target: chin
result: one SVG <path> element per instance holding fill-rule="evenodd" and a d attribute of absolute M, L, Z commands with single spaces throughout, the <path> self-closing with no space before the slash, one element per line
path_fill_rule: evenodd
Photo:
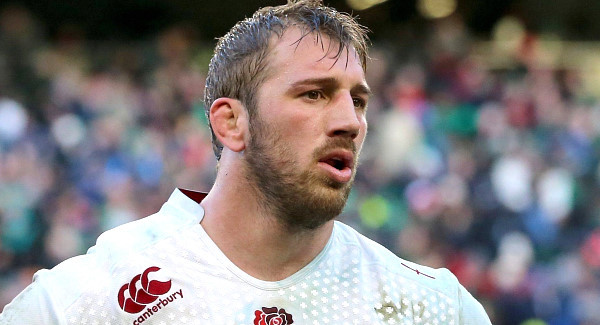
<path fill-rule="evenodd" d="M 279 215 L 282 221 L 287 225 L 290 230 L 313 230 L 336 218 L 342 211 L 345 206 L 350 190 L 349 184 L 343 184 L 344 186 L 331 187 L 326 184 L 314 184 L 308 189 L 303 190 L 301 194 L 293 198 L 288 198 L 286 204 L 280 205 L 281 210 Z"/>

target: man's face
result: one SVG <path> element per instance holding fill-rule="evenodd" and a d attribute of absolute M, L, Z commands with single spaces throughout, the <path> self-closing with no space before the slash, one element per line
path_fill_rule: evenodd
<path fill-rule="evenodd" d="M 339 44 L 325 37 L 309 34 L 300 41 L 301 33 L 299 29 L 292 27 L 279 39 L 274 39 L 269 57 L 269 75 L 257 91 L 257 113 L 251 121 L 251 138 L 245 153 L 250 179 L 264 196 L 265 209 L 273 209 L 284 225 L 296 229 L 313 229 L 336 217 L 343 209 L 352 185 L 356 169 L 358 156 L 365 138 L 367 127 L 365 114 L 369 91 L 362 68 L 353 48 L 344 51 L 339 58 L 334 58 Z"/>

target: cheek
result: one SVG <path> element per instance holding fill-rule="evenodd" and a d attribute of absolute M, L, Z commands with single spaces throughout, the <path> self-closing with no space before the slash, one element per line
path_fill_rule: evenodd
<path fill-rule="evenodd" d="M 264 135 L 272 145 L 272 149 L 280 155 L 284 155 L 286 157 L 279 157 L 296 163 L 303 164 L 310 160 L 312 151 L 314 150 L 315 143 L 315 138 L 311 135 L 297 123 L 285 123 L 285 121 L 279 121 L 279 122 L 267 129 Z"/>
<path fill-rule="evenodd" d="M 367 133 L 368 129 L 368 123 L 365 117 L 364 116 L 361 122 L 361 126 L 363 137 L 365 137 Z"/>
<path fill-rule="evenodd" d="M 309 147 L 313 146 L 319 137 L 319 129 L 314 121 L 314 117 L 308 116 L 303 116 L 299 114 L 294 116 L 281 116 L 281 119 L 277 123 L 278 136 L 280 136 L 282 141 L 285 141 L 295 148 L 300 149 L 300 147 Z"/>
<path fill-rule="evenodd" d="M 362 123 L 361 121 L 361 126 L 360 131 L 356 139 L 355 140 L 357 143 L 358 148 L 361 148 L 363 143 L 364 143 L 367 133 L 368 129 L 368 126 L 366 120 L 363 119 Z"/>

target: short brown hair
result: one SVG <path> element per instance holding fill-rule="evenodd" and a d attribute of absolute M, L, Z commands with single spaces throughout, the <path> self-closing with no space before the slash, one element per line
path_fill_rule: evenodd
<path fill-rule="evenodd" d="M 345 13 L 341 13 L 330 7 L 323 6 L 322 0 L 288 0 L 287 4 L 279 6 L 262 8 L 256 11 L 252 17 L 239 22 L 224 36 L 219 39 L 210 62 L 205 89 L 204 100 L 207 116 L 213 102 L 218 98 L 225 97 L 238 99 L 245 105 L 251 120 L 255 114 L 255 95 L 258 88 L 268 75 L 268 63 L 266 59 L 270 51 L 269 47 L 271 36 L 275 34 L 280 37 L 287 28 L 291 26 L 301 27 L 303 37 L 311 33 L 323 34 L 340 43 L 337 52 L 337 59 L 341 56 L 344 50 L 348 51 L 350 46 L 354 48 L 360 60 L 363 70 L 366 71 L 368 37 L 366 28 L 358 23 L 353 17 Z M 216 137 L 211 126 L 213 150 L 219 161 L 223 147 Z"/>

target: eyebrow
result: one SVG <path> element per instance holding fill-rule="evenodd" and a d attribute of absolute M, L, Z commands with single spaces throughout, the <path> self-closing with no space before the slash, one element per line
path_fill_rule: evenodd
<path fill-rule="evenodd" d="M 336 78 L 330 77 L 324 78 L 311 78 L 305 79 L 292 83 L 291 86 L 292 89 L 297 87 L 309 85 L 316 85 L 325 88 L 335 88 L 339 87 L 339 82 Z M 350 92 L 356 94 L 360 94 L 365 95 L 369 97 L 372 95 L 372 91 L 366 83 L 360 83 L 351 88 Z"/>

